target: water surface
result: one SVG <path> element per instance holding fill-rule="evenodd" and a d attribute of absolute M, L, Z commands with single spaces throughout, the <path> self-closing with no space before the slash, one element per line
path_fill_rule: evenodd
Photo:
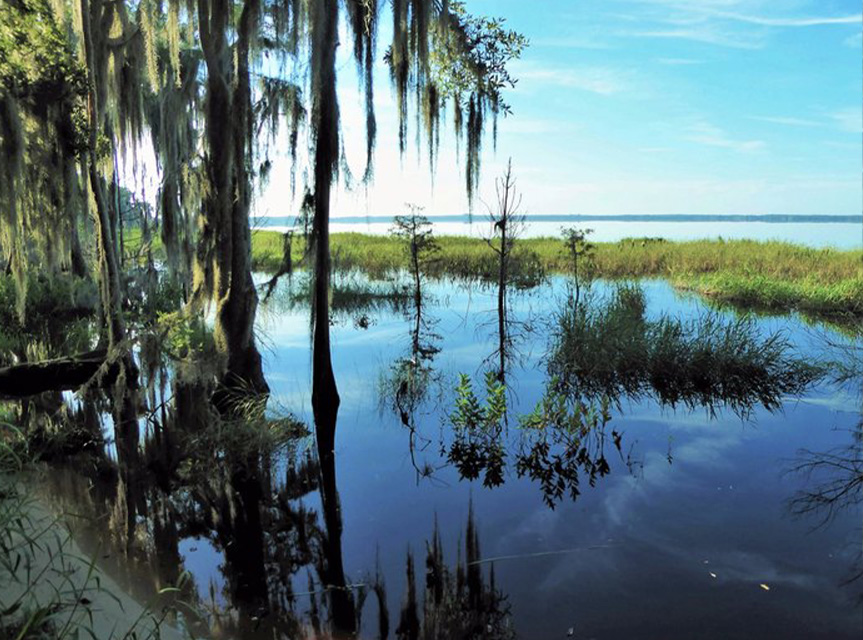
<path fill-rule="evenodd" d="M 313 556 L 290 557 L 300 547 L 291 524 L 305 513 L 330 514 L 316 518 L 331 568 L 335 543 L 349 591 L 384 578 L 392 636 L 407 589 L 406 557 L 414 553 L 421 609 L 427 544 L 437 530 L 449 570 L 465 559 L 466 526 L 471 513 L 486 581 L 490 566 L 513 632 L 529 638 L 655 638 L 859 638 L 863 632 L 860 581 L 844 584 L 860 568 L 861 510 L 859 502 L 836 511 L 827 526 L 818 526 L 824 513 L 793 517 L 791 501 L 803 491 L 817 491 L 824 478 L 790 472 L 803 460 L 852 445 L 861 428 L 860 399 L 853 391 L 823 382 L 799 397 L 783 398 L 781 412 L 757 408 L 746 418 L 729 411 L 670 409 L 649 398 L 621 398 L 605 433 L 604 456 L 611 468 L 592 485 L 583 476 L 578 497 L 548 500 L 538 483 L 522 477 L 508 463 L 501 487 L 465 480 L 446 460 L 458 374 L 469 374 L 481 399 L 483 372 L 495 368 L 497 343 L 496 291 L 485 286 L 440 282 L 428 284 L 421 342 L 436 349 L 425 362 L 430 372 L 427 394 L 409 405 L 412 434 L 392 402 L 392 379 L 399 363 L 416 356 L 415 319 L 408 308 L 355 308 L 334 314 L 332 357 L 341 396 L 335 453 L 338 510 L 327 509 L 316 490 L 292 488 L 287 458 L 270 471 L 283 492 L 284 513 L 254 527 L 247 523 L 242 544 L 255 539 L 269 551 L 231 548 L 229 539 L 204 523 L 174 522 L 163 554 L 174 566 L 191 572 L 200 601 L 215 610 L 243 610 L 242 593 L 251 578 L 242 571 L 267 568 L 262 587 L 277 604 L 222 627 L 221 637 L 271 637 L 281 615 L 308 621 L 316 616 L 322 581 Z M 508 442 L 518 439 L 518 416 L 532 411 L 548 383 L 544 365 L 555 316 L 568 292 L 560 278 L 538 288 L 512 295 L 511 325 L 516 333 L 514 358 L 507 374 Z M 302 287 L 302 278 L 280 284 L 282 296 L 261 309 L 259 324 L 273 400 L 311 426 L 309 321 L 306 305 L 290 302 L 289 287 Z M 757 320 L 760 333 L 784 332 L 799 354 L 812 359 L 822 356 L 824 332 L 788 316 Z M 680 297 L 663 282 L 645 282 L 649 318 L 667 313 L 695 319 L 707 312 L 702 302 L 693 296 Z M 377 637 L 377 606 L 370 595 L 363 610 L 361 637 Z M 290 456 L 300 461 L 314 440 L 306 438 Z M 610 438 L 612 429 L 621 436 L 619 451 Z M 75 483 L 56 482 L 56 491 Z"/>
<path fill-rule="evenodd" d="M 527 214 L 524 237 L 559 236 L 562 227 L 589 228 L 593 230 L 591 239 L 603 242 L 613 242 L 630 237 L 661 237 L 669 240 L 730 239 L 778 240 L 815 247 L 833 247 L 841 249 L 863 249 L 863 220 L 858 216 L 576 216 L 544 216 Z M 435 234 L 483 237 L 489 234 L 490 226 L 484 215 L 478 213 L 472 216 L 430 216 Z M 331 232 L 357 232 L 379 235 L 388 234 L 392 224 L 391 219 L 383 216 L 357 216 L 348 218 L 334 218 L 331 222 Z M 293 224 L 293 219 L 274 217 L 257 219 L 256 226 L 263 229 L 285 230 Z"/>

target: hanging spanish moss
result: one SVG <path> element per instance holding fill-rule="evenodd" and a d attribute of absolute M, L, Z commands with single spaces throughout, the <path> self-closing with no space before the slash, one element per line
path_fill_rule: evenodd
<path fill-rule="evenodd" d="M 78 216 L 81 210 L 80 191 L 77 187 L 76 156 L 84 146 L 83 102 L 85 73 L 55 20 L 50 3 L 33 0 L 5 7 L 0 14 L 0 30 L 15 39 L 2 39 L 15 48 L 11 51 L 0 50 L 0 196 L 0 246 L 5 268 L 14 275 L 19 319 L 24 322 L 30 268 L 42 268 L 50 272 L 73 267 L 80 275 L 84 268 L 76 240 Z M 79 251 L 73 260 L 72 250 Z"/>
<path fill-rule="evenodd" d="M 329 360 L 328 316 L 330 192 L 336 181 L 352 182 L 340 130 L 337 84 L 337 52 L 340 29 L 346 30 L 364 101 L 366 161 L 362 181 L 372 180 L 378 127 L 374 106 L 374 68 L 379 20 L 385 4 L 374 0 L 14 0 L 19 12 L 3 13 L 5 22 L 38 12 L 45 18 L 27 23 L 40 29 L 33 39 L 34 69 L 47 68 L 41 79 L 15 69 L 0 68 L 4 82 L 0 94 L 0 202 L 3 206 L 0 250 L 9 270 L 16 275 L 23 312 L 28 265 L 87 273 L 78 232 L 88 211 L 94 218 L 95 269 L 101 287 L 106 340 L 113 345 L 123 341 L 123 228 L 122 193 L 131 193 L 141 202 L 135 222 L 152 269 L 151 231 L 159 228 L 169 271 L 191 288 L 191 313 L 215 302 L 214 344 L 224 356 L 227 380 L 251 382 L 254 388 L 266 391 L 253 333 L 257 297 L 251 276 L 249 215 L 257 188 L 266 183 L 275 146 L 286 139 L 283 150 L 291 160 L 291 186 L 302 168 L 305 210 L 314 209 L 308 246 L 317 272 L 314 315 L 317 381 L 327 380 L 325 397 L 337 397 Z M 405 151 L 409 121 L 415 117 L 417 142 L 426 142 L 433 172 L 439 147 L 441 117 L 449 105 L 458 137 L 466 139 L 466 188 L 470 197 L 477 187 L 485 116 L 507 110 L 499 91 L 512 84 L 504 64 L 519 54 L 525 39 L 502 28 L 502 21 L 471 17 L 456 0 L 392 0 L 393 38 L 385 55 L 399 107 L 399 149 Z M 158 192 L 147 194 L 147 176 L 154 169 L 144 160 L 141 143 L 147 135 L 155 152 Z M 35 100 L 37 83 L 54 82 L 47 100 Z M 47 51 L 59 70 L 38 59 L 39 51 Z M 309 154 L 301 153 L 301 132 L 309 134 Z M 133 184 L 125 185 L 122 168 L 131 169 Z"/>
<path fill-rule="evenodd" d="M 428 147 L 430 169 L 434 171 L 439 143 L 439 124 L 442 111 L 450 104 L 457 140 L 464 137 L 466 141 L 465 177 L 467 195 L 471 202 L 478 186 L 482 145 L 486 114 L 492 115 L 495 140 L 497 114 L 509 112 L 509 107 L 502 99 L 502 90 L 515 85 L 506 68 L 509 61 L 519 56 L 527 43 L 525 38 L 516 32 L 505 29 L 503 19 L 479 18 L 467 13 L 464 2 L 455 0 L 393 0 L 393 40 L 385 57 L 396 94 L 399 118 L 399 144 L 401 153 L 405 153 L 409 115 L 408 97 L 412 90 L 416 95 L 417 119 Z"/>

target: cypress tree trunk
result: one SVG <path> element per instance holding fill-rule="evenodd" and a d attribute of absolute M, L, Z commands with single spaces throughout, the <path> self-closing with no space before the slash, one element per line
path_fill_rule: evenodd
<path fill-rule="evenodd" d="M 249 220 L 250 196 L 250 181 L 248 169 L 253 132 L 249 60 L 250 39 L 256 27 L 260 9 L 259 0 L 246 0 L 242 11 L 238 30 L 237 57 L 238 66 L 233 108 L 234 126 L 234 162 L 236 191 L 230 220 L 233 252 L 231 256 L 231 277 L 229 291 L 219 311 L 228 344 L 228 376 L 242 379 L 256 391 L 266 393 L 269 388 L 264 378 L 261 357 L 256 347 L 254 337 L 254 323 L 258 300 L 251 273 L 251 237 Z"/>
<path fill-rule="evenodd" d="M 504 223 L 501 227 L 501 243 L 502 249 L 499 257 L 498 312 L 499 352 L 499 367 L 498 378 L 501 383 L 505 383 L 506 357 L 506 348 L 507 344 L 506 327 L 506 297 L 507 263 L 509 258 L 507 246 L 508 241 L 507 234 L 507 217 L 505 212 L 503 219 Z"/>
<path fill-rule="evenodd" d="M 315 260 L 312 406 L 317 430 L 334 430 L 340 401 L 331 361 L 329 323 L 330 255 L 329 224 L 331 186 L 338 155 L 338 110 L 336 88 L 335 56 L 337 44 L 338 0 L 318 0 L 314 5 L 314 19 L 313 72 L 317 72 L 313 111 L 315 120 L 313 126 L 316 136 L 314 167 L 315 182 L 313 231 L 315 246 Z M 332 447 L 332 437 L 324 438 L 324 445 Z M 319 434 L 319 446 L 323 443 Z"/>
<path fill-rule="evenodd" d="M 208 144 L 207 167 L 210 191 L 202 210 L 202 235 L 197 258 L 200 279 L 206 280 L 206 288 L 213 287 L 217 302 L 214 335 L 217 349 L 226 356 L 227 365 L 223 383 L 230 388 L 241 388 L 264 394 L 269 390 L 263 374 L 262 361 L 254 340 L 254 326 L 257 298 L 251 275 L 251 241 L 249 225 L 250 192 L 247 165 L 251 133 L 251 96 L 249 84 L 249 41 L 258 9 L 258 0 L 246 0 L 238 29 L 236 86 L 233 97 L 231 91 L 233 55 L 226 39 L 233 4 L 228 0 L 198 0 L 201 41 L 207 67 L 206 138 Z"/>
<path fill-rule="evenodd" d="M 86 278 L 88 270 L 86 262 L 81 245 L 77 225 L 77 220 L 73 220 L 71 224 L 70 237 L 70 267 L 72 274 L 80 278 Z"/>

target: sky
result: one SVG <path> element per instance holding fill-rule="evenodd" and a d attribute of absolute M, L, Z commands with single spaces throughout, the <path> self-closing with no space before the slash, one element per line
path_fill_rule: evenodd
<path fill-rule="evenodd" d="M 511 157 L 526 214 L 857 214 L 863 209 L 863 55 L 861 3 L 855 0 L 466 0 L 470 13 L 506 17 L 508 27 L 526 35 L 531 44 L 510 68 L 518 84 L 505 95 L 514 113 L 500 122 L 496 151 L 487 135 L 476 213 L 493 200 L 495 179 Z M 398 153 L 395 103 L 383 61 L 377 68 L 375 101 L 379 131 L 373 184 L 351 188 L 341 185 L 335 194 L 333 216 L 402 214 L 408 202 L 423 206 L 428 215 L 465 213 L 468 209 L 463 172 L 464 162 L 447 122 L 433 179 L 423 151 L 412 146 L 403 159 Z M 340 47 L 339 88 L 346 158 L 355 175 L 364 171 L 364 116 L 348 47 Z M 296 215 L 296 199 L 291 197 L 288 159 L 277 157 L 271 183 L 258 199 L 255 214 L 267 216 Z M 390 36 L 388 11 L 383 12 L 378 57 Z"/>

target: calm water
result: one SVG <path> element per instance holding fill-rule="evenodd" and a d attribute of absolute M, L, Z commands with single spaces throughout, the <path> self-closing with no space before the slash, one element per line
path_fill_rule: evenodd
<path fill-rule="evenodd" d="M 437 525 L 447 563 L 454 572 L 458 555 L 464 559 L 465 528 L 471 508 L 479 540 L 485 572 L 493 563 L 497 588 L 506 598 L 515 632 L 525 638 L 747 638 L 860 638 L 863 631 L 860 581 L 843 584 L 860 567 L 861 505 L 836 510 L 828 525 L 818 527 L 821 517 L 792 517 L 789 502 L 803 490 L 813 491 L 834 475 L 808 477 L 788 472 L 803 459 L 802 449 L 818 456 L 852 444 L 861 419 L 859 395 L 824 383 L 799 398 L 785 398 L 780 412 L 757 409 L 746 419 L 722 410 L 712 419 L 706 409 L 673 411 L 650 400 L 622 400 L 609 426 L 622 436 L 621 451 L 605 443 L 610 473 L 591 486 L 583 477 L 577 501 L 566 497 L 549 507 L 538 484 L 507 469 L 502 487 L 491 488 L 461 479 L 442 454 L 458 373 L 470 374 L 482 399 L 482 373 L 493 365 L 496 346 L 495 291 L 478 286 L 431 283 L 425 339 L 440 350 L 433 359 L 430 392 L 413 406 L 414 437 L 382 394 L 396 362 L 411 355 L 413 321 L 407 313 L 385 308 L 336 313 L 332 331 L 334 367 L 342 400 L 336 436 L 335 465 L 342 528 L 341 539 L 329 525 L 324 539 L 339 546 L 347 584 L 369 583 L 377 571 L 385 580 L 392 636 L 406 592 L 405 563 L 408 552 L 415 553 L 421 603 L 426 545 Z M 294 596 L 285 600 L 299 619 L 315 617 L 308 592 L 317 591 L 317 573 L 309 559 L 284 559 L 294 540 L 283 529 L 269 531 L 266 524 L 252 536 L 270 549 L 263 561 L 247 549 L 231 551 L 203 513 L 197 525 L 174 522 L 166 549 L 155 551 L 161 561 L 191 572 L 200 601 L 220 610 L 234 608 L 248 576 L 237 578 L 247 560 L 252 572 L 266 566 L 271 599 L 284 581 Z M 273 400 L 311 425 L 309 321 L 306 306 L 285 304 L 285 281 L 281 298 L 261 311 L 260 328 Z M 513 296 L 513 324 L 522 334 L 509 378 L 510 437 L 517 437 L 517 416 L 533 410 L 546 384 L 543 364 L 554 315 L 566 293 L 562 281 Z M 664 283 L 647 282 L 648 316 L 670 313 L 692 319 L 706 312 L 698 298 L 680 297 Z M 823 347 L 819 333 L 795 317 L 759 319 L 761 332 L 784 331 L 800 354 L 818 355 Z M 143 594 L 168 576 L 155 560 L 109 565 L 105 568 L 122 575 Z M 275 608 L 236 627 L 223 625 L 220 637 L 269 638 L 280 614 Z M 290 500 L 291 514 L 322 511 L 318 493 L 298 491 Z M 377 637 L 377 605 L 370 595 L 363 610 L 362 637 Z M 54 479 L 55 497 L 77 483 Z M 278 464 L 272 474 L 284 486 L 285 466 Z M 416 468 L 435 470 L 423 478 Z"/>
<path fill-rule="evenodd" d="M 863 220 L 855 220 L 850 216 L 835 217 L 828 222 L 819 220 L 815 216 L 803 217 L 798 221 L 789 222 L 787 217 L 777 219 L 786 221 L 767 222 L 760 219 L 741 221 L 737 218 L 701 220 L 692 216 L 674 220 L 646 216 L 625 220 L 571 216 L 543 216 L 531 219 L 529 215 L 523 237 L 559 236 L 562 226 L 573 226 L 593 229 L 592 240 L 610 242 L 629 237 L 660 237 L 672 240 L 686 240 L 722 237 L 729 239 L 781 240 L 810 246 L 852 249 L 863 247 Z M 429 217 L 434 221 L 433 228 L 436 235 L 465 235 L 478 237 L 489 234 L 489 225 L 483 215 L 475 214 L 470 224 L 461 216 Z M 346 221 L 334 219 L 330 228 L 335 232 L 359 232 L 379 235 L 388 233 L 391 226 L 391 220 L 376 216 L 351 218 Z M 282 217 L 258 221 L 259 228 L 286 229 L 292 222 Z"/>

